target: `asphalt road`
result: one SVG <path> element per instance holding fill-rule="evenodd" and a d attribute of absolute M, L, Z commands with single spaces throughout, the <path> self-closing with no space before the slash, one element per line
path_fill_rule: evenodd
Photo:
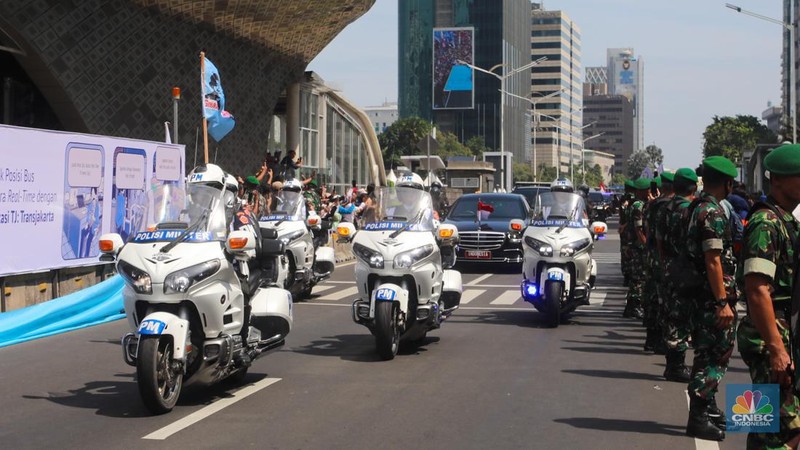
<path fill-rule="evenodd" d="M 426 448 L 449 449 L 526 448 L 659 449 L 744 448 L 744 434 L 731 434 L 719 445 L 684 437 L 688 409 L 684 385 L 663 381 L 664 357 L 642 353 L 644 330 L 635 320 L 621 318 L 625 292 L 619 270 L 618 240 L 614 234 L 594 247 L 600 270 L 591 306 L 579 308 L 568 323 L 552 330 L 532 307 L 519 298 L 520 275 L 504 267 L 505 273 L 487 274 L 485 267 L 465 270 L 463 305 L 441 329 L 429 334 L 428 343 L 413 353 L 403 352 L 393 361 L 379 361 L 370 332 L 351 321 L 349 304 L 355 296 L 352 264 L 340 265 L 332 279 L 316 288 L 314 299 L 296 303 L 294 328 L 283 348 L 255 362 L 243 387 L 220 386 L 185 391 L 177 407 L 169 414 L 151 417 L 140 402 L 132 368 L 123 363 L 119 339 L 127 330 L 124 320 L 0 349 L 0 442 L 3 448 L 233 448 L 323 449 Z M 723 384 L 750 382 L 737 352 Z M 718 398 L 724 402 L 724 386 Z"/>

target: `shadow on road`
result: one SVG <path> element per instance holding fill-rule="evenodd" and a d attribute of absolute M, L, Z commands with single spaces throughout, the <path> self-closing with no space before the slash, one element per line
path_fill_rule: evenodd
<path fill-rule="evenodd" d="M 358 334 L 356 335 L 340 335 L 323 337 L 313 341 L 307 345 L 292 348 L 292 352 L 318 356 L 338 357 L 342 360 L 360 362 L 382 362 L 375 349 L 375 338 L 369 334 Z M 418 345 L 402 342 L 397 355 L 412 355 L 427 352 L 426 346 L 440 342 L 440 337 L 428 336 Z"/>
<path fill-rule="evenodd" d="M 593 429 L 601 431 L 613 431 L 676 436 L 684 436 L 685 425 L 667 425 L 651 421 L 633 420 L 593 418 L 586 417 L 580 418 L 554 419 L 555 422 L 569 425 L 578 428 L 589 429 Z"/>
<path fill-rule="evenodd" d="M 623 354 L 628 354 L 640 356 L 648 356 L 640 349 L 615 348 L 601 347 L 562 347 L 562 349 L 580 352 L 591 353 L 600 353 Z"/>
<path fill-rule="evenodd" d="M 664 377 L 653 374 L 616 370 L 582 370 L 572 369 L 570 370 L 562 370 L 563 373 L 573 374 L 594 377 L 627 380 L 649 380 L 661 382 L 665 382 Z"/>
<path fill-rule="evenodd" d="M 453 316 L 448 319 L 448 322 L 465 323 L 497 324 L 500 325 L 512 325 L 529 328 L 550 328 L 546 317 L 533 309 L 528 311 L 508 310 L 495 310 L 483 312 L 476 314 L 468 314 L 463 311 L 459 311 Z"/>

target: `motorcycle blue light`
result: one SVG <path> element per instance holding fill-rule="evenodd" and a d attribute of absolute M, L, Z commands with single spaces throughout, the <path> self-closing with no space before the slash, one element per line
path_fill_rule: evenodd
<path fill-rule="evenodd" d="M 536 297 L 538 293 L 538 286 L 534 283 L 529 282 L 525 281 L 527 282 L 523 282 L 522 291 L 523 295 L 526 299 L 530 299 Z"/>

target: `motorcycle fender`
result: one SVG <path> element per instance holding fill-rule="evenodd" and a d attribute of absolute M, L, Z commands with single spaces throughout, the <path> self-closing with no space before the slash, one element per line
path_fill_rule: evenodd
<path fill-rule="evenodd" d="M 596 262 L 592 257 L 591 262 L 591 270 L 590 275 L 596 277 L 597 273 L 597 266 Z"/>
<path fill-rule="evenodd" d="M 314 270 L 318 273 L 328 273 L 332 274 L 334 272 L 335 264 L 335 256 L 334 249 L 330 247 L 319 247 L 315 252 L 315 265 Z"/>
<path fill-rule="evenodd" d="M 251 301 L 251 314 L 253 318 L 253 324 L 259 328 L 265 338 L 270 336 L 264 335 L 265 332 L 272 332 L 276 330 L 280 330 L 282 334 L 288 334 L 292 327 L 293 323 L 293 301 L 291 293 L 284 289 L 273 287 L 259 289 Z M 267 329 L 261 330 L 262 326 L 266 326 L 268 324 Z"/>
<path fill-rule="evenodd" d="M 140 336 L 156 335 L 160 336 L 167 335 L 172 336 L 173 348 L 173 355 L 176 360 L 184 360 L 189 326 L 189 322 L 170 313 L 164 312 L 155 312 L 145 317 L 140 324 L 136 333 Z"/>
<path fill-rule="evenodd" d="M 564 289 L 568 294 L 570 289 L 571 284 L 570 273 L 559 267 L 547 267 L 542 271 L 540 283 L 540 286 L 545 286 L 545 283 L 550 280 L 557 281 L 562 281 L 564 284 Z"/>
<path fill-rule="evenodd" d="M 404 313 L 408 313 L 408 291 L 395 284 L 389 283 L 385 283 L 376 287 L 371 294 L 370 303 L 370 318 L 374 320 L 375 314 L 376 302 L 389 301 L 399 303 L 400 308 Z"/>
<path fill-rule="evenodd" d="M 443 292 L 456 292 L 460 294 L 463 293 L 462 278 L 460 272 L 455 270 L 444 270 L 443 279 Z"/>

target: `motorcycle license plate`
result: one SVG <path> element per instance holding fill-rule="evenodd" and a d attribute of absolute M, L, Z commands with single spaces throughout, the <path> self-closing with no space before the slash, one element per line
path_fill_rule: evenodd
<path fill-rule="evenodd" d="M 548 279 L 550 280 L 559 281 L 563 281 L 563 274 L 562 272 L 554 271 L 550 271 L 552 272 L 548 272 Z"/>
<path fill-rule="evenodd" d="M 484 251 L 466 250 L 465 253 L 465 258 L 478 259 L 490 259 L 491 257 L 491 252 L 489 251 Z"/>

